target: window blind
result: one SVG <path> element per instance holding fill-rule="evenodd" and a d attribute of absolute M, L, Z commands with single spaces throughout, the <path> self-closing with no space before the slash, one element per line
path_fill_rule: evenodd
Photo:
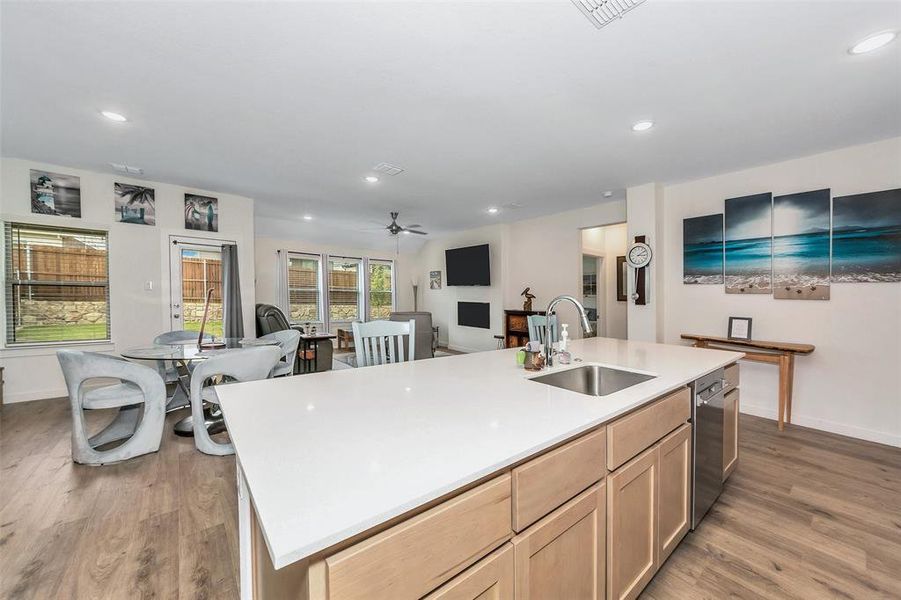
<path fill-rule="evenodd" d="M 329 319 L 331 323 L 337 322 L 343 323 L 361 319 L 360 300 L 361 278 L 361 259 L 335 256 L 329 256 L 328 265 L 328 295 Z"/>
<path fill-rule="evenodd" d="M 5 252 L 6 344 L 49 343 L 79 341 L 104 341 L 110 339 L 108 241 L 106 232 L 90 230 L 15 223 L 6 223 L 4 228 Z"/>
<path fill-rule="evenodd" d="M 287 280 L 289 321 L 293 323 L 300 323 L 309 322 L 322 323 L 321 304 L 321 287 L 320 282 L 321 262 L 320 255 L 300 253 L 288 253 L 287 266 Z"/>

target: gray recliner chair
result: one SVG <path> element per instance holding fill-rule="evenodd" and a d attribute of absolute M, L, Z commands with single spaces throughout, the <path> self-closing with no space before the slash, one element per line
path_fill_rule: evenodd
<path fill-rule="evenodd" d="M 418 311 L 406 311 L 402 312 L 391 312 L 389 319 L 393 321 L 405 322 L 413 319 L 416 323 L 415 327 L 414 360 L 433 358 L 434 354 L 432 341 L 433 337 L 433 333 L 432 316 L 430 312 Z M 407 343 L 405 339 L 405 353 L 407 350 Z"/>
<path fill-rule="evenodd" d="M 77 464 L 102 465 L 121 461 L 159 450 L 165 418 L 166 392 L 164 381 L 155 370 L 117 357 L 96 353 L 64 349 L 56 352 L 66 383 L 71 406 L 72 426 L 72 458 Z M 89 438 L 83 410 L 118 408 L 118 412 L 112 423 L 95 435 Z M 88 381 L 107 378 L 118 379 L 119 383 L 98 387 L 84 386 Z M 97 450 L 100 446 L 124 439 L 128 440 L 109 450 Z"/>
<path fill-rule="evenodd" d="M 256 305 L 255 309 L 256 319 L 256 331 L 257 337 L 262 337 L 275 332 L 291 329 L 290 324 L 281 309 L 274 305 L 261 303 Z M 331 370 L 334 348 L 330 340 L 322 340 L 317 343 L 316 363 L 315 372 Z M 299 358 L 295 365 L 294 374 L 301 373 L 301 362 Z"/>

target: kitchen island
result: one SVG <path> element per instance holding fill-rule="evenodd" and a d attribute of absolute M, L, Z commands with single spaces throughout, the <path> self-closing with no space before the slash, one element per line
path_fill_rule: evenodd
<path fill-rule="evenodd" d="M 554 575 L 552 579 L 572 579 L 573 595 L 597 598 L 637 596 L 667 554 L 687 532 L 690 442 L 688 383 L 740 359 L 742 353 L 600 338 L 572 341 L 572 354 L 584 362 L 553 368 L 553 372 L 593 363 L 654 376 L 649 380 L 606 396 L 595 397 L 529 380 L 539 374 L 516 367 L 515 350 L 500 350 L 405 363 L 222 386 L 216 388 L 238 460 L 242 598 L 417 598 L 433 591 L 443 598 L 467 597 L 471 587 L 473 599 L 492 586 L 499 598 L 515 596 L 541 598 L 541 575 L 555 564 L 590 570 L 587 579 L 578 572 Z M 649 512 L 633 515 L 649 524 L 649 566 L 640 566 L 634 579 L 631 565 L 606 564 L 619 552 L 607 502 L 634 504 L 645 491 Z M 678 504 L 677 537 L 660 541 L 658 522 L 661 497 Z M 550 539 L 561 539 L 560 553 L 547 563 L 519 561 L 516 551 L 551 546 Z M 661 469 L 667 447 L 680 462 L 674 478 Z M 590 558 L 581 562 L 565 554 L 590 547 Z M 613 496 L 608 484 L 619 474 L 630 475 L 619 480 L 619 495 Z M 554 536 L 554 531 L 570 520 L 574 531 Z M 639 523 L 617 518 L 616 522 L 632 529 Z M 669 480 L 677 484 L 673 490 L 658 489 Z"/>

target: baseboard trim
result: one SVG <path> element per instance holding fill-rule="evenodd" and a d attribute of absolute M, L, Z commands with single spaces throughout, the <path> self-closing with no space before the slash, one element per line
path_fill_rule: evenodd
<path fill-rule="evenodd" d="M 68 395 L 68 390 L 64 387 L 63 388 L 37 391 L 5 393 L 3 400 L 4 404 L 12 404 L 24 402 L 34 401 L 64 397 Z"/>
<path fill-rule="evenodd" d="M 876 431 L 814 417 L 793 413 L 792 418 L 792 424 L 837 434 L 849 437 L 897 447 L 901 447 L 901 435 L 895 435 L 885 432 Z M 776 420 L 778 419 L 777 410 L 771 407 L 748 404 L 743 397 L 740 406 L 740 412 L 751 415 Z"/>

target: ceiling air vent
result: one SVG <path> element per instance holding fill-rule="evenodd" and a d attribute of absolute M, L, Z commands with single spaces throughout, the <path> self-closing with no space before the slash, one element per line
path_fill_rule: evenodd
<path fill-rule="evenodd" d="M 142 168 L 124 164 L 111 162 L 110 166 L 117 172 L 128 175 L 143 175 L 144 172 Z"/>
<path fill-rule="evenodd" d="M 391 176 L 395 176 L 403 172 L 405 170 L 403 168 L 386 162 L 382 162 L 373 167 L 372 171 L 376 172 Z"/>
<path fill-rule="evenodd" d="M 595 27 L 599 29 L 607 25 L 616 19 L 621 18 L 623 15 L 644 2 L 646 0 L 571 0 Z"/>

